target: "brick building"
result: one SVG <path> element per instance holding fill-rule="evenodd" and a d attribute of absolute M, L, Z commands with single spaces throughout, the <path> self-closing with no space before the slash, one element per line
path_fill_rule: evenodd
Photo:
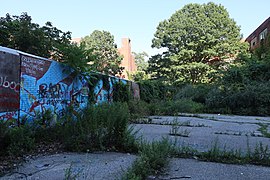
<path fill-rule="evenodd" d="M 263 43 L 266 39 L 268 33 L 269 35 L 270 31 L 270 17 L 264 21 L 258 28 L 247 37 L 245 41 L 249 43 L 250 47 L 250 50 L 252 50 L 259 47 L 261 43 Z"/>

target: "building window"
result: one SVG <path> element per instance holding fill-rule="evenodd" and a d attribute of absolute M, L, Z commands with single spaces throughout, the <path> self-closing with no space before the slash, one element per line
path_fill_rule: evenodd
<path fill-rule="evenodd" d="M 260 40 L 262 40 L 266 39 L 267 32 L 267 28 L 265 29 L 261 32 L 259 38 L 260 36 Z"/>
<path fill-rule="evenodd" d="M 253 38 L 250 44 L 251 44 L 251 48 L 254 48 L 252 47 L 256 46 L 257 42 L 257 38 L 255 38 L 257 37 Z"/>

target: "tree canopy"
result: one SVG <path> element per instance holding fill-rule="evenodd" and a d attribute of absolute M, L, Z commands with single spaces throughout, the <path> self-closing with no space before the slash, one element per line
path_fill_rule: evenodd
<path fill-rule="evenodd" d="M 154 35 L 152 42 L 152 48 L 163 48 L 163 53 L 150 58 L 149 65 L 149 71 L 153 73 L 155 77 L 168 79 L 172 81 L 180 81 L 196 83 L 206 82 L 210 80 L 209 75 L 222 64 L 224 59 L 227 59 L 232 56 L 243 50 L 244 46 L 240 41 L 241 39 L 240 28 L 233 19 L 229 17 L 229 14 L 225 8 L 221 5 L 217 5 L 211 2 L 206 4 L 189 4 L 177 11 L 167 20 L 160 22 Z M 213 63 L 213 60 L 218 60 L 218 63 Z"/>
<path fill-rule="evenodd" d="M 117 47 L 117 46 L 114 41 L 114 37 L 111 33 L 107 31 L 103 31 L 95 30 L 88 36 L 84 36 L 86 37 L 82 38 L 81 44 L 85 46 L 85 48 L 89 50 L 93 50 L 93 54 L 95 55 L 95 59 L 92 64 L 94 68 L 95 69 L 100 72 L 105 73 L 112 75 L 114 75 L 122 71 L 123 67 L 122 69 L 120 66 L 122 59 L 122 58 L 118 52 Z"/>
<path fill-rule="evenodd" d="M 41 27 L 39 24 L 32 22 L 32 18 L 27 13 L 23 13 L 19 16 L 12 16 L 6 13 L 6 17 L 0 17 L 0 45 L 11 48 L 19 50 L 36 55 L 48 58 L 52 57 L 56 60 L 58 60 L 57 58 L 63 54 L 60 49 L 65 45 L 69 45 L 71 38 L 71 32 L 64 32 L 60 30 L 53 26 L 51 22 L 46 22 L 45 25 Z"/>

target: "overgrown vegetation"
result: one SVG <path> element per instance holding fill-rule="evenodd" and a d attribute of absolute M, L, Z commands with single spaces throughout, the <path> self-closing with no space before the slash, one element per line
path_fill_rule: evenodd
<path fill-rule="evenodd" d="M 265 147 L 261 142 L 257 144 L 254 150 L 251 150 L 249 146 L 247 152 L 244 152 L 240 150 L 226 150 L 226 148 L 222 149 L 219 147 L 218 140 L 215 141 L 212 146 L 208 151 L 202 152 L 197 151 L 197 150 L 187 146 L 178 146 L 176 141 L 174 142 L 167 139 L 163 139 L 162 141 L 153 142 L 149 143 L 144 143 L 146 142 L 140 144 L 139 157 L 133 164 L 132 166 L 123 177 L 122 179 L 127 180 L 136 180 L 147 179 L 148 176 L 152 175 L 156 176 L 163 172 L 163 170 L 167 167 L 168 163 L 168 158 L 172 157 L 181 158 L 194 158 L 198 160 L 215 162 L 233 164 L 253 164 L 257 165 L 270 166 L 270 150 L 267 144 Z"/>
<path fill-rule="evenodd" d="M 259 115 L 263 116 L 270 115 L 270 110 L 269 106 L 270 102 L 270 86 L 269 82 L 270 66 L 270 49 L 268 44 L 259 48 L 258 48 L 254 54 L 246 54 L 239 55 L 237 59 L 232 63 L 226 66 L 226 69 L 218 71 L 218 75 L 213 82 L 200 84 L 170 83 L 161 79 L 157 80 L 146 80 L 139 82 L 141 93 L 141 100 L 147 102 L 149 105 L 150 113 L 165 115 L 183 112 L 202 113 L 218 113 L 229 114 L 252 115 Z"/>
<path fill-rule="evenodd" d="M 38 113 L 37 119 L 32 122 L 25 123 L 18 126 L 15 121 L 5 121 L 7 122 L 0 121 L 0 156 L 7 156 L 16 157 L 25 155 L 31 153 L 31 151 L 35 151 L 40 143 L 45 144 L 60 142 L 63 148 L 69 151 L 85 152 L 98 151 L 110 151 L 133 152 L 137 152 L 138 148 L 135 135 L 136 133 L 133 128 L 128 126 L 129 125 L 130 115 L 127 103 L 116 102 L 111 104 L 91 105 L 80 113 L 76 118 L 72 114 L 73 109 L 71 108 L 67 111 L 65 116 L 60 119 L 54 119 L 50 111 L 46 111 L 42 113 Z"/>

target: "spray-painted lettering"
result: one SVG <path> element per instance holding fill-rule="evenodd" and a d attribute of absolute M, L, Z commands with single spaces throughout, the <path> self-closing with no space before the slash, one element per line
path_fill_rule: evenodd
<path fill-rule="evenodd" d="M 15 91 L 15 92 L 19 92 L 20 88 L 20 84 L 15 82 L 16 81 L 9 81 L 7 80 L 7 76 L 3 77 L 0 77 L 0 87 L 9 88 Z"/>

